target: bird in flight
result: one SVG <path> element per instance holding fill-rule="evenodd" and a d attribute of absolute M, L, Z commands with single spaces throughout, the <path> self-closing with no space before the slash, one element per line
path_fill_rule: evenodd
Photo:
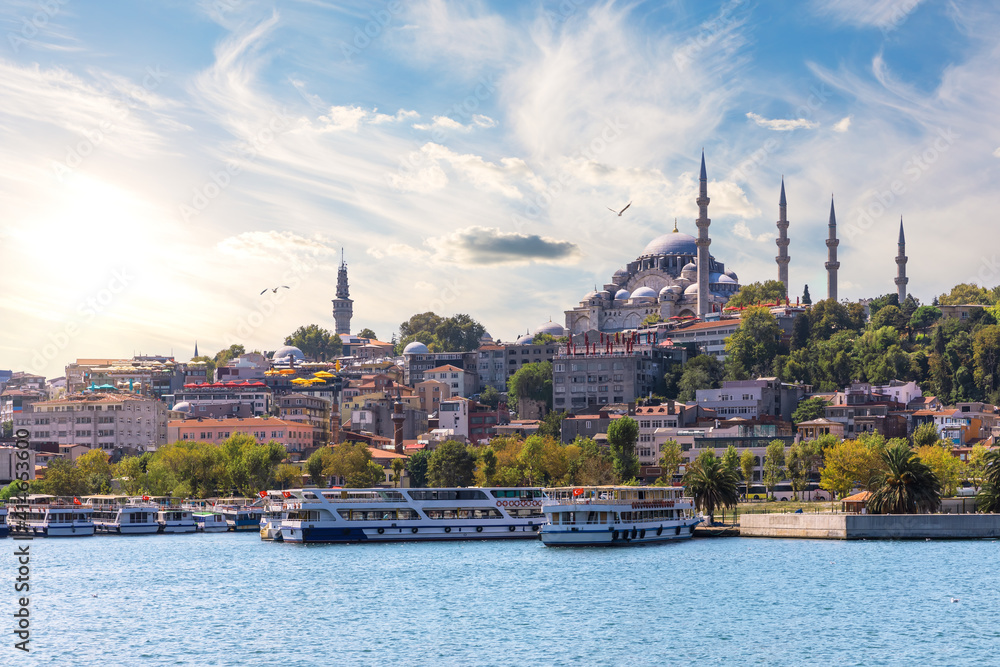
<path fill-rule="evenodd" d="M 612 212 L 617 214 L 620 218 L 624 211 L 629 208 L 632 202 L 630 201 L 628 205 L 627 205 L 620 211 L 616 211 L 616 210 L 609 207 L 608 206 L 608 210 L 612 211 Z"/>
<path fill-rule="evenodd" d="M 277 293 L 278 289 L 282 288 L 289 289 L 291 289 L 287 286 L 282 285 L 272 288 L 266 288 L 259 294 L 262 295 L 265 293 L 270 289 L 273 293 Z"/>

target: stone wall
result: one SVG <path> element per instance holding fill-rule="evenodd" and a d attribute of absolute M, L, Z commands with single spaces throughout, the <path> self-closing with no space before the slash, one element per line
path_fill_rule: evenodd
<path fill-rule="evenodd" d="M 972 539 L 1000 537 L 1000 514 L 929 514 L 907 515 L 806 514 L 746 514 L 740 517 L 740 535 L 748 537 L 766 537 L 820 539 Z"/>

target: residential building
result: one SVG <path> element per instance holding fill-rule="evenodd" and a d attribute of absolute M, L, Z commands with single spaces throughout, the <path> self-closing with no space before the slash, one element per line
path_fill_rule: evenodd
<path fill-rule="evenodd" d="M 905 382 L 898 380 L 892 380 L 888 385 L 872 385 L 871 389 L 873 394 L 885 396 L 904 406 L 908 406 L 923 397 L 921 388 L 916 382 L 912 381 Z"/>
<path fill-rule="evenodd" d="M 478 393 L 479 383 L 477 371 L 479 355 L 478 351 L 464 352 L 441 352 L 431 353 L 423 343 L 415 341 L 408 344 L 403 352 L 404 368 L 403 383 L 411 387 L 425 379 L 424 373 L 445 365 L 451 365 L 477 375 L 473 384 L 474 389 L 471 393 Z"/>
<path fill-rule="evenodd" d="M 488 441 L 495 433 L 496 426 L 509 422 L 509 413 L 504 405 L 495 410 L 470 399 L 457 397 L 441 401 L 438 416 L 438 428 L 452 430 L 457 438 L 460 437 L 474 444 Z"/>
<path fill-rule="evenodd" d="M 937 306 L 941 311 L 943 318 L 955 318 L 963 321 L 975 316 L 980 312 L 984 310 L 987 306 L 976 304 L 948 305 L 939 305 Z"/>
<path fill-rule="evenodd" d="M 279 396 L 275 400 L 278 407 L 278 418 L 288 421 L 305 423 L 314 427 L 313 435 L 314 441 L 312 446 L 316 447 L 325 446 L 331 444 L 332 423 L 331 419 L 332 413 L 330 401 L 326 399 L 299 393 L 292 393 Z"/>
<path fill-rule="evenodd" d="M 738 417 L 750 419 L 768 415 L 790 422 L 793 414 L 800 400 L 812 389 L 807 385 L 783 383 L 775 377 L 752 380 L 724 381 L 720 389 L 696 390 L 697 405 L 707 408 L 714 409 L 720 418 Z"/>
<path fill-rule="evenodd" d="M 821 418 L 817 419 L 800 422 L 797 426 L 797 432 L 801 441 L 805 442 L 815 440 L 824 435 L 833 435 L 839 439 L 843 439 L 845 426 L 843 423 Z"/>
<path fill-rule="evenodd" d="M 32 404 L 40 401 L 47 400 L 47 392 L 40 390 L 13 388 L 9 388 L 4 390 L 0 397 L 0 423 L 14 420 L 18 416 L 25 412 L 29 411 Z"/>
<path fill-rule="evenodd" d="M 740 325 L 740 319 L 721 319 L 714 321 L 698 322 L 685 326 L 667 330 L 660 334 L 666 336 L 676 345 L 682 345 L 693 344 L 699 353 L 713 356 L 720 360 L 724 360 L 726 356 L 725 349 L 725 340 L 738 330 Z"/>
<path fill-rule="evenodd" d="M 186 441 L 199 441 L 220 444 L 233 435 L 241 433 L 251 435 L 261 444 L 274 441 L 284 446 L 289 453 L 300 453 L 313 447 L 315 427 L 307 423 L 275 418 L 252 417 L 247 419 L 236 418 L 171 420 L 167 426 L 169 442 Z"/>
<path fill-rule="evenodd" d="M 416 396 L 418 397 L 420 409 L 428 413 L 434 413 L 438 412 L 441 401 L 452 397 L 450 384 L 444 381 L 432 380 L 425 380 L 416 384 L 414 388 Z"/>
<path fill-rule="evenodd" d="M 137 394 L 116 392 L 86 392 L 68 395 L 60 399 L 36 402 L 30 410 L 15 420 L 15 428 L 29 429 L 32 446 L 78 444 L 105 450 L 125 449 L 137 452 L 154 451 L 167 442 L 166 406 L 156 398 Z"/>
<path fill-rule="evenodd" d="M 184 403 L 190 406 L 192 416 L 204 416 L 208 405 L 221 405 L 244 404 L 250 406 L 253 416 L 259 416 L 267 414 L 271 411 L 272 392 L 265 382 L 259 381 L 241 380 L 243 381 L 189 383 L 184 385 L 173 397 L 175 409 L 177 404 Z"/>
<path fill-rule="evenodd" d="M 426 370 L 423 375 L 425 381 L 436 381 L 448 384 L 451 396 L 468 398 L 475 392 L 477 379 L 477 375 L 473 372 L 469 372 L 449 364 Z"/>
<path fill-rule="evenodd" d="M 577 437 L 593 439 L 600 434 L 606 434 L 611 422 L 626 415 L 627 406 L 618 406 L 614 408 L 608 408 L 590 413 L 583 413 L 569 416 L 561 421 L 561 439 L 564 444 L 572 443 Z"/>
<path fill-rule="evenodd" d="M 264 355 L 257 353 L 242 354 L 236 359 L 231 360 L 224 365 L 216 368 L 214 378 L 216 382 L 253 381 L 264 381 L 265 373 L 270 367 L 270 362 Z"/>
<path fill-rule="evenodd" d="M 553 363 L 553 404 L 556 411 L 577 412 L 599 408 L 610 404 L 631 403 L 656 391 L 662 391 L 665 373 L 675 365 L 683 364 L 686 359 L 686 351 L 682 347 L 658 345 L 636 345 L 631 352 L 556 354 Z"/>
<path fill-rule="evenodd" d="M 129 359 L 79 359 L 66 367 L 66 389 L 69 394 L 89 389 L 113 389 L 154 396 L 161 399 L 174 394 L 181 389 L 187 377 L 187 365 L 175 361 L 173 357 L 148 355 L 139 355 Z"/>

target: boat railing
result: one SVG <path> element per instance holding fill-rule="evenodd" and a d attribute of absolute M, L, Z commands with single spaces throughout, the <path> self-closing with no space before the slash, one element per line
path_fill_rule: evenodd
<path fill-rule="evenodd" d="M 547 506 L 575 506 L 608 505 L 634 507 L 638 509 L 648 509 L 675 508 L 679 506 L 693 505 L 693 499 L 688 497 L 657 500 L 631 500 L 592 498 L 551 498 L 542 505 Z"/>

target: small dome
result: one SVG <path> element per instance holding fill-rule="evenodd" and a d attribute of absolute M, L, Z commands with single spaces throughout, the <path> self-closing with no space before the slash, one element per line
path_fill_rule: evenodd
<path fill-rule="evenodd" d="M 276 362 L 281 361 L 288 362 L 292 360 L 297 361 L 303 361 L 305 358 L 304 354 L 299 348 L 292 346 L 283 346 L 276 350 L 272 355 L 272 361 Z"/>
<path fill-rule="evenodd" d="M 597 296 L 602 299 L 605 300 L 609 300 L 613 297 L 612 296 L 610 292 L 606 290 L 602 290 L 598 292 L 597 291 Z"/>
<path fill-rule="evenodd" d="M 534 334 L 526 334 L 519 337 L 515 342 L 515 344 L 520 345 L 532 345 L 534 338 Z"/>
<path fill-rule="evenodd" d="M 653 289 L 647 286 L 642 286 L 637 289 L 631 294 L 631 298 L 641 298 L 645 297 L 652 298 L 656 298 L 657 294 Z"/>
<path fill-rule="evenodd" d="M 429 351 L 427 347 L 424 343 L 418 341 L 414 341 L 405 346 L 403 353 L 404 355 L 411 354 L 429 354 Z"/>
<path fill-rule="evenodd" d="M 687 287 L 684 291 L 684 295 L 693 295 L 698 293 L 698 287 L 697 283 L 693 283 Z"/>
<path fill-rule="evenodd" d="M 616 284 L 621 285 L 627 280 L 628 276 L 628 272 L 624 269 L 619 269 L 614 273 L 612 278 L 612 282 Z"/>
<path fill-rule="evenodd" d="M 697 272 L 697 267 L 695 263 L 691 262 L 687 264 L 682 268 L 682 272 L 686 272 L 690 271 L 693 272 Z"/>
<path fill-rule="evenodd" d="M 551 335 L 555 337 L 560 337 L 565 335 L 565 330 L 563 326 L 550 320 L 550 321 L 543 324 L 534 330 L 534 335 L 547 334 Z"/>
<path fill-rule="evenodd" d="M 738 282 L 726 274 L 722 274 L 718 279 L 717 283 L 724 284 L 730 284 L 734 285 Z"/>
<path fill-rule="evenodd" d="M 733 279 L 733 280 L 738 282 L 738 277 L 736 273 L 730 269 L 724 272 L 724 276 L 725 275 Z"/>
<path fill-rule="evenodd" d="M 596 291 L 592 291 L 588 293 L 583 297 L 582 301 L 589 301 L 594 298 L 599 297 L 599 293 Z"/>
<path fill-rule="evenodd" d="M 697 248 L 696 239 L 692 236 L 677 231 L 662 235 L 652 240 L 644 249 L 639 257 L 689 255 L 693 255 L 697 254 Z"/>
<path fill-rule="evenodd" d="M 181 401 L 183 402 L 176 403 L 172 409 L 173 410 L 179 412 L 189 413 L 191 411 L 191 407 L 189 403 L 185 401 Z"/>
<path fill-rule="evenodd" d="M 630 293 L 626 290 L 620 290 L 615 294 L 614 301 L 624 301 L 630 298 Z"/>

